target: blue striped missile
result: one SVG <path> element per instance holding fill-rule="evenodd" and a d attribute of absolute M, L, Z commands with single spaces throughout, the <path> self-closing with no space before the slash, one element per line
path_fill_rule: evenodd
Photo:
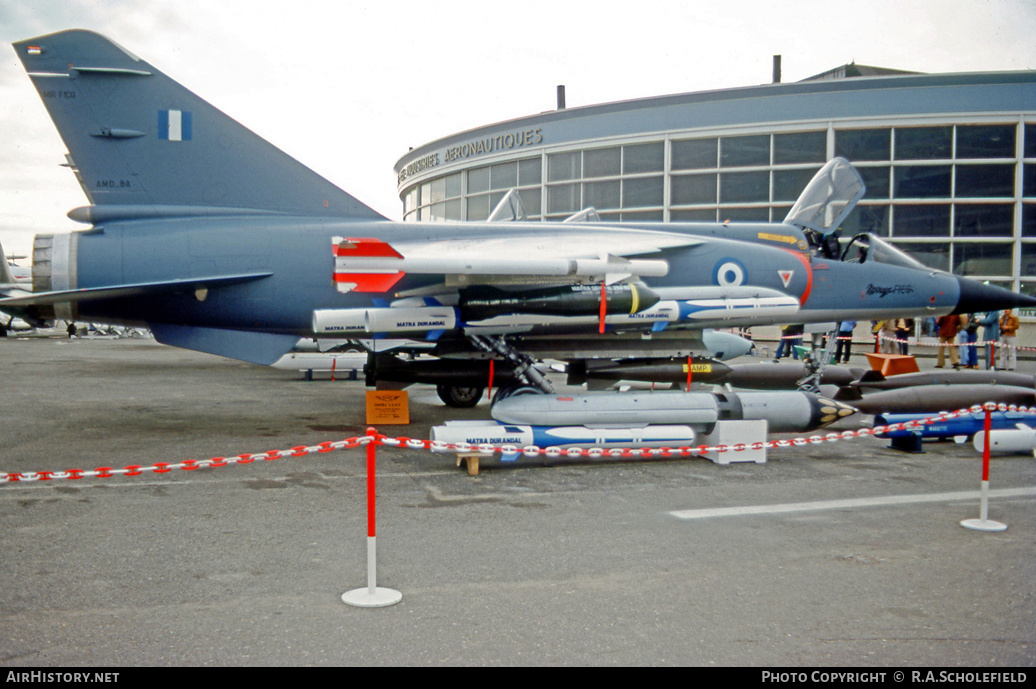
<path fill-rule="evenodd" d="M 695 429 L 688 425 L 653 425 L 614 427 L 564 426 L 539 426 L 524 424 L 500 424 L 489 421 L 451 421 L 431 429 L 431 439 L 438 442 L 458 444 L 525 447 L 525 446 L 569 448 L 588 448 L 678 447 L 691 445 L 696 437 Z"/>
<path fill-rule="evenodd" d="M 985 412 L 980 411 L 906 428 L 875 433 L 875 437 L 894 438 L 917 436 L 924 438 L 940 439 L 980 434 L 984 432 Z M 1036 424 L 1036 412 L 991 412 L 991 429 L 1014 429 L 1018 423 Z M 913 413 L 888 413 L 875 416 L 874 427 L 904 424 L 931 418 L 933 414 Z"/>

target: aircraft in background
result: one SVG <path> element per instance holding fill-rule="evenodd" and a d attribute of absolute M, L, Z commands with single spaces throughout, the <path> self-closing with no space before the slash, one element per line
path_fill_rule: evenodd
<path fill-rule="evenodd" d="M 0 293 L 5 295 L 26 294 L 31 293 L 31 269 L 25 268 L 8 261 L 1 246 L 0 249 Z M 4 337 L 11 331 L 21 331 L 32 330 L 35 326 L 11 313 L 0 310 L 0 337 Z"/>
<path fill-rule="evenodd" d="M 973 312 L 1036 304 L 1036 299 L 928 268 L 873 235 L 862 235 L 841 247 L 835 230 L 864 193 L 861 178 L 845 160 L 834 159 L 818 173 L 782 223 L 602 223 L 588 216 L 578 223 L 403 223 L 390 221 L 291 158 L 144 61 L 95 32 L 69 30 L 13 44 L 69 151 L 69 162 L 91 204 L 68 214 L 91 227 L 81 232 L 37 236 L 34 245 L 34 292 L 0 298 L 0 309 L 30 318 L 75 320 L 144 326 L 162 343 L 263 364 L 274 364 L 302 338 L 407 338 L 433 345 L 429 353 L 460 378 L 470 366 L 493 358 L 509 369 L 517 384 L 551 391 L 536 359 L 684 357 L 703 351 L 702 330 L 768 324 L 833 322 Z M 440 392 L 461 391 L 464 386 L 446 383 Z"/>

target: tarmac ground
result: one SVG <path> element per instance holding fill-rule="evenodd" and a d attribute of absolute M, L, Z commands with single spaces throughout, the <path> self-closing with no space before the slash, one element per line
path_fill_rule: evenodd
<path fill-rule="evenodd" d="M 400 604 L 374 609 L 346 606 L 340 594 L 367 585 L 366 455 L 359 449 L 190 471 L 0 484 L 0 666 L 8 668 L 156 666 L 491 665 L 842 667 L 1031 667 L 1036 664 L 1036 479 L 1032 455 L 993 458 L 989 517 L 1009 526 L 1000 533 L 969 531 L 959 522 L 979 516 L 981 457 L 969 443 L 929 442 L 921 455 L 891 449 L 887 440 L 862 438 L 769 451 L 768 462 L 719 465 L 702 458 L 659 461 L 485 460 L 477 477 L 457 467 L 454 456 L 410 449 L 378 448 L 377 584 L 401 592 Z M 319 380 L 133 339 L 0 338 L 0 473 L 143 465 L 284 449 L 363 435 L 366 426 L 363 382 Z M 377 429 L 388 436 L 428 437 L 430 427 L 448 418 L 489 418 L 486 402 L 471 410 L 447 410 L 428 386 L 409 388 L 411 424 Z M 870 419 L 853 416 L 831 429 L 857 428 Z"/>

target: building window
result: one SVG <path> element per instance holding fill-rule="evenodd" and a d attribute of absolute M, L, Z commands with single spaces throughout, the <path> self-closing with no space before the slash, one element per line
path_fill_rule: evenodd
<path fill-rule="evenodd" d="M 953 245 L 953 273 L 962 276 L 982 276 L 1011 275 L 1012 269 L 1013 243 L 965 242 L 958 242 Z"/>
<path fill-rule="evenodd" d="M 592 207 L 597 210 L 605 210 L 618 209 L 620 205 L 620 196 L 621 182 L 617 180 L 583 184 L 583 199 L 580 207 L 574 209 L 578 211 L 588 207 Z"/>
<path fill-rule="evenodd" d="M 901 166 L 897 165 L 893 168 L 894 184 L 894 194 L 895 198 L 912 199 L 922 199 L 949 198 L 951 194 L 951 165 L 931 165 Z"/>
<path fill-rule="evenodd" d="M 948 237 L 950 233 L 950 204 L 933 204 L 931 205 L 896 205 L 893 210 L 894 236 L 899 237 Z"/>
<path fill-rule="evenodd" d="M 468 181 L 467 193 L 472 194 L 489 191 L 490 187 L 490 171 L 488 167 L 482 167 L 467 171 Z"/>
<path fill-rule="evenodd" d="M 751 136 L 725 137 L 720 138 L 720 167 L 768 166 L 770 162 L 770 135 L 753 135 Z"/>
<path fill-rule="evenodd" d="M 1036 238 L 1036 204 L 1028 203 L 1023 204 L 1022 217 L 1022 224 L 1021 233 L 1023 237 L 1027 237 Z M 1036 272 L 1030 275 L 1036 277 Z"/>
<path fill-rule="evenodd" d="M 895 246 L 930 268 L 947 272 L 950 270 L 950 245 L 944 242 L 936 243 L 925 243 L 896 241 Z"/>
<path fill-rule="evenodd" d="M 773 171 L 773 201 L 778 202 L 782 201 L 793 202 L 799 197 L 806 186 L 819 169 L 819 166 L 802 169 L 781 169 Z"/>
<path fill-rule="evenodd" d="M 724 173 L 720 174 L 720 203 L 738 203 L 767 202 L 769 198 L 769 172 L 763 171 L 761 172 L 744 172 Z"/>
<path fill-rule="evenodd" d="M 1013 218 L 1014 212 L 1013 205 L 1003 204 L 996 205 L 990 204 L 956 204 L 954 208 L 954 237 L 1013 237 Z"/>
<path fill-rule="evenodd" d="M 617 147 L 602 149 L 585 150 L 583 158 L 583 178 L 607 177 L 619 175 L 621 167 L 621 149 Z"/>
<path fill-rule="evenodd" d="M 497 164 L 490 166 L 490 189 L 495 190 L 509 190 L 518 186 L 518 167 L 516 162 L 509 162 L 507 163 Z"/>
<path fill-rule="evenodd" d="M 682 209 L 670 210 L 670 219 L 674 222 L 717 222 L 717 211 L 714 209 L 692 209 L 686 210 Z"/>
<path fill-rule="evenodd" d="M 1036 197 L 1036 165 L 1030 164 L 1025 164 L 1023 167 L 1023 196 L 1028 197 Z"/>
<path fill-rule="evenodd" d="M 956 158 L 960 159 L 989 158 L 1015 158 L 1015 141 L 1016 125 L 958 125 L 956 129 L 957 135 Z"/>
<path fill-rule="evenodd" d="M 580 151 L 555 154 L 548 155 L 548 182 L 563 181 L 578 179 L 581 175 L 581 153 Z"/>
<path fill-rule="evenodd" d="M 707 139 L 679 140 L 671 142 L 671 170 L 679 170 L 715 169 L 718 164 L 718 139 L 714 138 Z"/>
<path fill-rule="evenodd" d="M 1036 243 L 1023 243 L 1021 246 L 1021 276 L 1031 278 L 1036 276 Z"/>
<path fill-rule="evenodd" d="M 644 173 L 662 172 L 664 168 L 664 142 L 658 142 L 634 145 L 627 145 L 622 147 L 623 155 L 623 174 L 628 175 Z"/>
<path fill-rule="evenodd" d="M 927 160 L 948 159 L 952 157 L 952 126 L 934 127 L 895 128 L 895 160 Z"/>
<path fill-rule="evenodd" d="M 540 185 L 542 177 L 542 157 L 538 157 L 525 159 L 518 162 L 519 182 L 520 186 Z"/>
<path fill-rule="evenodd" d="M 960 198 L 968 197 L 975 198 L 1014 197 L 1014 183 L 1015 165 L 987 164 L 975 164 L 973 165 L 955 165 L 956 178 L 955 197 Z"/>
<path fill-rule="evenodd" d="M 581 210 L 580 188 L 580 184 L 567 184 L 548 187 L 547 191 L 548 197 L 548 203 L 547 212 L 551 214 L 571 214 Z"/>
<path fill-rule="evenodd" d="M 723 222 L 769 222 L 770 218 L 769 207 L 743 208 L 732 207 L 720 209 L 720 216 Z"/>
<path fill-rule="evenodd" d="M 490 198 L 488 194 L 484 194 L 467 198 L 467 221 L 483 221 L 487 219 L 491 210 L 490 205 Z"/>
<path fill-rule="evenodd" d="M 774 134 L 773 143 L 773 164 L 781 164 L 825 163 L 827 159 L 827 131 L 814 131 L 783 134 Z"/>
<path fill-rule="evenodd" d="M 664 202 L 664 185 L 662 176 L 647 177 L 626 179 L 622 182 L 622 208 L 661 207 Z"/>
<path fill-rule="evenodd" d="M 891 191 L 890 176 L 891 168 L 887 166 L 880 167 L 858 167 L 856 168 L 865 184 L 866 188 L 864 199 L 888 199 Z"/>
<path fill-rule="evenodd" d="M 886 161 L 891 160 L 891 128 L 874 129 L 835 130 L 835 156 L 843 157 L 851 162 L 866 161 Z"/>
<path fill-rule="evenodd" d="M 670 184 L 670 205 L 691 205 L 716 204 L 718 199 L 717 194 L 718 188 L 716 175 L 712 173 L 703 174 L 672 176 Z"/>
<path fill-rule="evenodd" d="M 884 237 L 889 237 L 889 217 L 890 205 L 885 204 L 881 205 L 857 205 L 842 224 L 842 237 L 850 238 L 858 234 L 869 233 Z"/>

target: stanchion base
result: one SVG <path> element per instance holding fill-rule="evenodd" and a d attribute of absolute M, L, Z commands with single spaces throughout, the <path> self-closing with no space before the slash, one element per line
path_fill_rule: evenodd
<path fill-rule="evenodd" d="M 402 598 L 402 594 L 398 591 L 386 588 L 376 587 L 372 595 L 369 587 L 363 587 L 346 592 L 341 595 L 341 600 L 347 604 L 358 607 L 386 607 L 400 602 Z"/>
<path fill-rule="evenodd" d="M 991 520 L 975 519 L 968 519 L 960 522 L 963 527 L 974 530 L 993 532 L 999 532 L 1007 529 L 1007 525 L 1002 523 Z"/>

